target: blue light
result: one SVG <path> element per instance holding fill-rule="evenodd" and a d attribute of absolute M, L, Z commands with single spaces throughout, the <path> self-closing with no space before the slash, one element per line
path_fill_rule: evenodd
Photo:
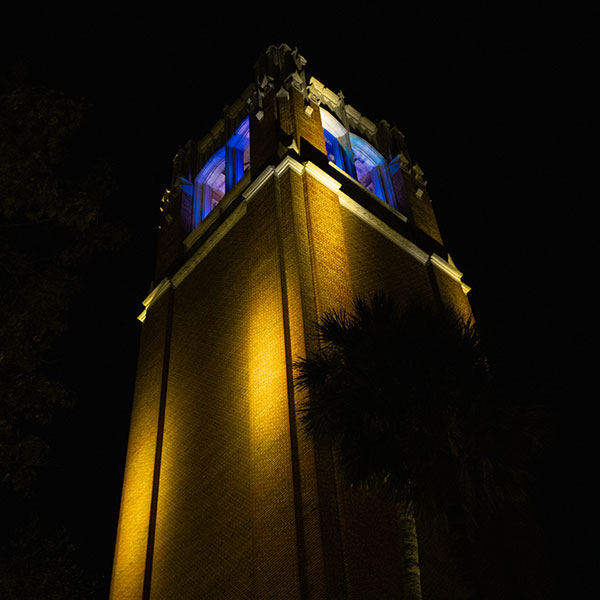
<path fill-rule="evenodd" d="M 192 219 L 192 227 L 196 227 L 210 212 L 218 203 L 224 195 L 226 190 L 225 172 L 226 166 L 226 156 L 225 147 L 222 147 L 213 154 L 198 174 L 195 181 L 194 198 L 194 205 Z"/>
<path fill-rule="evenodd" d="M 329 112 L 321 107 L 321 117 L 328 160 L 357 180 L 365 187 L 385 202 L 396 208 L 396 201 L 392 183 L 386 160 L 370 143 L 357 135 L 348 132 L 344 126 Z"/>
<path fill-rule="evenodd" d="M 386 162 L 382 155 L 368 142 L 362 138 L 354 134 L 350 134 L 350 140 L 356 168 L 357 178 L 359 182 L 381 199 L 396 209 L 396 202 L 388 167 Z"/>
<path fill-rule="evenodd" d="M 324 129 L 325 141 L 328 160 L 333 163 L 341 169 L 344 170 L 344 164 L 342 152 L 339 142 L 335 136 L 328 130 Z"/>
<path fill-rule="evenodd" d="M 250 165 L 249 156 L 249 119 L 247 116 L 240 124 L 235 132 L 228 141 L 226 146 L 227 152 L 227 158 L 226 162 L 227 166 L 226 183 L 227 191 L 229 191 L 241 178 Z"/>
<path fill-rule="evenodd" d="M 194 198 L 192 220 L 192 228 L 196 227 L 213 209 L 228 191 L 232 189 L 250 167 L 249 120 L 247 116 L 240 124 L 233 135 L 229 139 L 226 145 L 215 152 L 202 168 L 196 177 L 194 188 Z"/>

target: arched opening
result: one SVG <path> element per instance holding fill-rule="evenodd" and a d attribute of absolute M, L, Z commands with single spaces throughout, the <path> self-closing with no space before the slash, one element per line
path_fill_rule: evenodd
<path fill-rule="evenodd" d="M 249 119 L 247 116 L 240 124 L 233 135 L 229 139 L 226 145 L 215 152 L 202 168 L 196 177 L 194 188 L 194 197 L 192 221 L 192 228 L 196 227 L 201 221 L 205 219 L 228 191 L 232 189 L 250 167 Z"/>
<path fill-rule="evenodd" d="M 350 138 L 356 172 L 356 177 L 359 182 L 377 196 L 395 208 L 397 208 L 389 171 L 387 163 L 381 154 L 370 144 L 362 138 L 354 134 L 350 134 Z"/>
<path fill-rule="evenodd" d="M 226 156 L 225 147 L 222 147 L 210 158 L 198 174 L 195 181 L 192 227 L 196 227 L 206 217 L 225 195 L 226 189 Z"/>
<path fill-rule="evenodd" d="M 228 192 L 243 176 L 246 171 L 250 168 L 249 120 L 247 116 L 241 123 L 228 141 L 226 147 L 227 158 L 226 173 L 227 175 L 226 186 Z"/>
<path fill-rule="evenodd" d="M 379 198 L 393 207 L 397 208 L 395 196 L 387 163 L 383 156 L 367 141 L 355 134 L 349 133 L 339 121 L 327 111 L 321 108 L 321 116 L 325 139 L 326 150 L 329 161 L 350 175 Z"/>

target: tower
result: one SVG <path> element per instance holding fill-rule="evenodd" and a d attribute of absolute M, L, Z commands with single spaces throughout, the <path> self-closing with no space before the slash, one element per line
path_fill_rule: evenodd
<path fill-rule="evenodd" d="M 364 498 L 345 487 L 330 449 L 315 446 L 304 434 L 297 418 L 304 399 L 293 386 L 293 362 L 317 347 L 312 325 L 329 309 L 351 305 L 353 297 L 383 290 L 405 303 L 415 295 L 446 302 L 468 313 L 467 289 L 442 242 L 421 170 L 411 162 L 402 134 L 385 121 L 375 124 L 314 78 L 307 78 L 304 58 L 284 45 L 270 47 L 255 65 L 255 80 L 202 140 L 188 142 L 175 158 L 173 183 L 162 199 L 155 286 L 144 302 L 141 343 L 111 590 L 111 599 L 232 598 L 338 599 L 339 598 L 400 598 L 399 545 L 393 506 L 382 499 Z M 428 545 L 423 545 L 422 568 L 426 572 Z"/>

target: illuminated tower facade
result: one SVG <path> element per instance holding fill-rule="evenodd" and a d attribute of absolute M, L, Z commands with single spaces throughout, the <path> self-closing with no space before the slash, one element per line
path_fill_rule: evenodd
<path fill-rule="evenodd" d="M 405 302 L 416 295 L 453 304 L 468 313 L 467 289 L 443 245 L 420 168 L 411 162 L 402 134 L 385 122 L 375 124 L 314 78 L 307 78 L 304 59 L 286 46 L 271 46 L 255 65 L 255 80 L 202 140 L 188 142 L 175 158 L 172 189 L 163 196 L 155 286 L 144 302 L 141 345 L 111 589 L 111 599 L 325 599 L 402 598 L 399 539 L 393 506 L 380 499 L 363 497 L 346 488 L 330 449 L 315 446 L 303 433 L 298 412 L 306 398 L 293 387 L 293 362 L 316 348 L 313 324 L 331 307 L 350 307 L 354 297 L 382 290 Z M 424 597 L 443 598 L 444 543 L 419 530 Z"/>

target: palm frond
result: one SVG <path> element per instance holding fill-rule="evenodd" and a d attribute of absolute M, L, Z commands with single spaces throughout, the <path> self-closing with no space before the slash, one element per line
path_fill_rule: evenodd
<path fill-rule="evenodd" d="M 401 310 L 395 300 L 383 294 L 376 294 L 368 298 L 356 298 L 351 313 L 341 309 L 328 311 L 316 325 L 320 351 L 296 362 L 295 387 L 307 391 L 307 400 L 300 417 L 309 435 L 333 444 L 347 479 L 351 485 L 365 489 L 378 489 L 413 507 L 416 512 L 438 512 L 457 502 L 484 510 L 494 507 L 501 497 L 518 494 L 522 482 L 524 438 L 513 432 L 519 421 L 507 412 L 497 396 L 483 344 L 472 319 L 466 320 L 450 306 L 435 308 L 417 300 Z"/>

